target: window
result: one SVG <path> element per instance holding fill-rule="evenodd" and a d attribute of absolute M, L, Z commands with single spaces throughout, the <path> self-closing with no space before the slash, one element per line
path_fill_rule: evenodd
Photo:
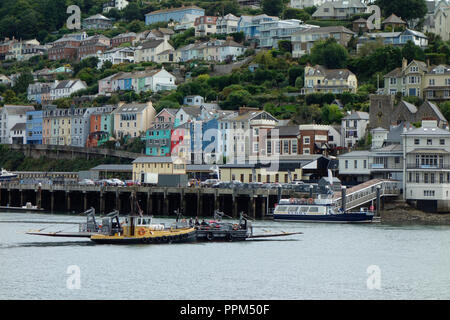
<path fill-rule="evenodd" d="M 363 165 L 365 170 L 367 167 L 367 160 L 364 160 Z"/>
<path fill-rule="evenodd" d="M 414 139 L 414 143 L 415 145 L 419 145 L 420 144 L 420 140 L 418 139 Z"/>
<path fill-rule="evenodd" d="M 348 169 L 348 160 L 345 160 L 345 169 Z"/>
<path fill-rule="evenodd" d="M 445 139 L 440 139 L 440 145 L 445 145 Z"/>
<path fill-rule="evenodd" d="M 432 145 L 432 139 L 427 139 L 427 145 Z"/>
<path fill-rule="evenodd" d="M 310 143 L 310 137 L 308 136 L 309 137 L 304 137 L 303 143 L 307 145 L 311 144 Z"/>
<path fill-rule="evenodd" d="M 357 160 L 354 160 L 354 168 L 357 169 L 358 165 L 357 164 Z"/>

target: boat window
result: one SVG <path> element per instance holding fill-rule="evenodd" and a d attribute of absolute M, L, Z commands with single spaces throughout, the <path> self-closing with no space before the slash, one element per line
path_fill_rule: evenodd
<path fill-rule="evenodd" d="M 309 213 L 310 212 L 319 212 L 319 208 L 317 206 L 314 206 L 310 207 Z"/>
<path fill-rule="evenodd" d="M 301 208 L 301 212 L 304 213 L 308 211 L 309 207 L 307 206 L 302 206 Z"/>
<path fill-rule="evenodd" d="M 288 210 L 289 206 L 282 205 L 278 205 L 276 208 L 276 211 L 279 212 L 288 212 Z"/>
<path fill-rule="evenodd" d="M 289 214 L 293 214 L 297 213 L 297 211 L 298 207 L 294 206 L 289 206 L 288 211 Z"/>

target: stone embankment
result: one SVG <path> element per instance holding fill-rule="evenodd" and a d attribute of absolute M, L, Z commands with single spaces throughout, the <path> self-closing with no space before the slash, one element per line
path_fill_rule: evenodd
<path fill-rule="evenodd" d="M 384 209 L 380 212 L 381 218 L 381 223 L 402 223 L 423 224 L 446 225 L 450 225 L 450 213 L 446 214 L 442 213 L 427 213 L 416 209 L 412 206 L 402 200 L 398 200 L 388 203 L 386 203 Z"/>

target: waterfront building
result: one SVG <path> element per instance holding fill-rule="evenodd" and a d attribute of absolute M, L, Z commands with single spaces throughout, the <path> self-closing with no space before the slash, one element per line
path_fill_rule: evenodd
<path fill-rule="evenodd" d="M 78 61 L 90 57 L 97 57 L 99 52 L 103 52 L 107 50 L 110 46 L 111 40 L 105 36 L 101 35 L 95 35 L 85 39 L 81 41 L 80 45 L 78 48 Z"/>
<path fill-rule="evenodd" d="M 13 144 L 26 144 L 26 123 L 18 123 L 11 129 L 10 136 L 11 134 L 11 139 Z"/>
<path fill-rule="evenodd" d="M 186 165 L 182 159 L 178 158 L 173 160 L 171 157 L 159 157 L 148 156 L 144 157 L 140 157 L 136 159 L 132 162 L 133 168 L 133 181 L 141 181 L 142 175 L 147 173 L 158 174 L 182 175 L 186 174 Z"/>
<path fill-rule="evenodd" d="M 150 25 L 159 22 L 168 22 L 172 21 L 177 22 L 181 21 L 185 15 L 200 16 L 205 16 L 205 10 L 196 6 L 186 6 L 188 7 L 183 7 L 167 9 L 158 10 L 145 14 L 145 21 L 146 25 Z"/>
<path fill-rule="evenodd" d="M 161 28 L 161 27 L 157 29 L 154 29 L 148 32 L 145 38 L 147 40 L 158 40 L 169 41 L 172 35 L 174 35 L 175 32 L 171 29 L 167 28 Z"/>
<path fill-rule="evenodd" d="M 156 113 L 151 101 L 146 103 L 127 103 L 129 104 L 120 103 L 118 107 L 113 111 L 114 123 L 114 133 L 117 139 L 119 139 L 128 136 L 132 138 L 142 136 L 149 129 L 154 119 Z"/>
<path fill-rule="evenodd" d="M 9 144 L 13 143 L 12 129 L 18 124 L 26 124 L 26 112 L 35 110 L 33 106 L 13 105 L 4 105 L 0 110 L 0 144 Z"/>
<path fill-rule="evenodd" d="M 450 133 L 447 126 L 446 129 L 439 128 L 436 120 L 426 120 L 424 119 L 420 128 L 406 128 L 402 134 L 403 142 L 403 159 L 404 163 L 403 170 L 404 177 L 403 184 L 403 195 L 405 200 L 414 204 L 418 209 L 430 212 L 450 212 L 450 155 Z"/>
<path fill-rule="evenodd" d="M 38 111 L 26 111 L 26 144 L 42 144 L 43 140 L 42 136 L 43 126 L 43 111 L 42 110 Z"/>
<path fill-rule="evenodd" d="M 342 146 L 346 148 L 351 148 L 357 144 L 357 142 L 366 136 L 366 130 L 369 124 L 369 114 L 366 112 L 354 111 L 341 119 L 341 128 Z"/>
<path fill-rule="evenodd" d="M 71 122 L 72 120 L 73 108 L 67 109 L 59 109 L 54 106 L 48 107 L 43 110 L 43 144 L 52 145 L 64 145 L 66 146 L 71 145 L 71 131 L 72 127 Z"/>

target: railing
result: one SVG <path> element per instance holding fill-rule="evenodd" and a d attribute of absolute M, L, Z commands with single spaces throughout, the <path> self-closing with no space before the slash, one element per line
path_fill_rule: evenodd
<path fill-rule="evenodd" d="M 352 192 L 350 188 L 350 193 L 346 194 L 346 209 L 349 210 L 371 201 L 376 200 L 377 194 L 377 187 L 381 185 L 380 197 L 385 196 L 395 196 L 400 194 L 400 182 L 396 181 L 380 181 L 382 182 L 375 183 L 365 188 Z M 335 207 L 342 207 L 342 197 L 340 197 L 335 200 Z"/>
<path fill-rule="evenodd" d="M 437 164 L 433 165 L 417 164 L 413 163 L 415 164 L 407 164 L 407 169 L 450 169 L 450 164 Z"/>

